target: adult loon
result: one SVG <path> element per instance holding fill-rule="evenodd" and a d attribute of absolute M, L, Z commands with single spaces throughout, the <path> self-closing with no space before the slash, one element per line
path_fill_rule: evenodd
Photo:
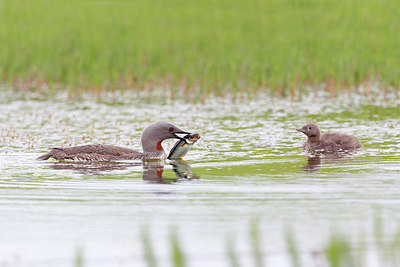
<path fill-rule="evenodd" d="M 49 152 L 38 157 L 37 160 L 46 160 L 52 158 L 58 160 L 73 160 L 96 161 L 130 160 L 135 159 L 166 159 L 166 154 L 161 144 L 163 140 L 172 138 L 183 139 L 176 134 L 189 134 L 189 133 L 180 129 L 175 125 L 165 122 L 160 121 L 151 124 L 144 129 L 141 138 L 143 152 L 136 151 L 128 148 L 109 145 L 95 144 L 97 145 L 85 145 L 66 148 L 52 148 Z"/>

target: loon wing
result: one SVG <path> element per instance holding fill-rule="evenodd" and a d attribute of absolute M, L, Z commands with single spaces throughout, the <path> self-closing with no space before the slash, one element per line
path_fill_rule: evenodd
<path fill-rule="evenodd" d="M 79 146 L 67 148 L 52 148 L 51 151 L 37 158 L 37 160 L 46 160 L 50 158 L 53 158 L 57 160 L 81 160 L 98 161 L 102 161 L 130 159 L 140 159 L 143 154 L 140 152 L 127 148 L 115 146 L 107 145 L 82 145 L 84 146 Z"/>

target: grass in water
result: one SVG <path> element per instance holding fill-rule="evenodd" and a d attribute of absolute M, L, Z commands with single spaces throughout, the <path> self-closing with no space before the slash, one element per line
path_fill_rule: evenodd
<path fill-rule="evenodd" d="M 353 266 L 357 266 L 355 263 L 351 254 L 351 248 L 349 242 L 344 237 L 337 235 L 333 235 L 330 240 L 325 251 L 325 256 L 326 254 L 327 261 L 330 267 L 340 267 Z"/>
<path fill-rule="evenodd" d="M 172 261 L 174 267 L 184 267 L 186 266 L 184 254 L 179 243 L 178 235 L 176 231 L 176 229 L 172 229 L 171 232 L 170 236 L 171 252 L 172 257 L 171 259 L 171 263 Z"/>
<path fill-rule="evenodd" d="M 265 88 L 285 95 L 306 85 L 318 86 L 325 82 L 327 90 L 333 90 L 363 83 L 367 80 L 379 79 L 383 85 L 398 87 L 400 76 L 398 60 L 400 56 L 400 2 L 393 0 L 378 1 L 372 0 L 332 0 L 320 1 L 288 0 L 190 1 L 179 0 L 119 1 L 4 0 L 0 6 L 0 81 L 22 90 L 34 90 L 53 93 L 59 88 L 67 88 L 71 94 L 79 95 L 83 91 L 99 91 L 121 89 L 154 90 L 160 86 L 170 89 L 173 96 L 186 95 L 252 92 Z"/>
<path fill-rule="evenodd" d="M 259 225 L 258 220 L 253 220 L 250 224 L 249 234 L 250 240 L 250 245 L 251 245 L 254 262 L 254 266 L 257 267 L 262 267 L 264 266 L 262 249 L 261 246 L 261 241 L 260 236 Z"/>
<path fill-rule="evenodd" d="M 293 267 L 302 267 L 298 251 L 296 245 L 294 234 L 291 230 L 287 230 L 286 235 L 286 242 L 288 249 L 288 251 L 291 261 Z"/>
<path fill-rule="evenodd" d="M 393 267 L 398 266 L 400 259 L 400 230 L 390 237 L 382 232 L 379 235 L 380 240 L 376 239 L 368 247 L 365 243 L 365 235 L 362 235 L 361 241 L 356 245 L 350 238 L 340 234 L 334 233 L 330 235 L 324 247 L 320 248 L 316 251 L 304 252 L 300 253 L 298 249 L 293 231 L 287 230 L 285 234 L 288 261 L 292 267 L 302 267 L 302 259 L 308 258 L 312 258 L 315 265 L 311 266 L 348 267 L 348 266 L 357 267 L 366 266 L 367 254 L 373 249 L 377 255 L 387 255 L 379 258 L 377 264 L 384 266 Z M 258 220 L 252 220 L 249 225 L 249 245 L 252 251 L 251 258 L 255 267 L 265 266 L 269 256 L 264 257 L 262 250 L 259 226 Z M 176 229 L 171 229 L 169 242 L 171 246 L 171 265 L 177 267 L 187 266 L 185 262 L 185 256 L 180 246 Z M 227 260 L 227 266 L 238 267 L 240 266 L 239 262 L 241 253 L 236 250 L 233 237 L 229 237 L 226 242 Z M 145 232 L 146 239 L 142 238 L 142 242 L 148 243 L 148 231 Z M 149 263 L 156 259 L 150 259 L 145 256 L 148 266 L 154 266 Z M 376 231 L 379 226 L 375 226 Z"/>
<path fill-rule="evenodd" d="M 74 264 L 75 267 L 83 267 L 84 265 L 83 254 L 83 250 L 82 248 L 78 248 L 76 252 L 76 254 Z"/>
<path fill-rule="evenodd" d="M 227 251 L 228 258 L 229 264 L 231 267 L 240 267 L 240 266 L 237 255 L 235 249 L 235 243 L 233 238 L 229 238 L 226 243 Z"/>
<path fill-rule="evenodd" d="M 144 254 L 145 261 L 148 267 L 158 267 L 156 257 L 153 252 L 153 248 L 151 244 L 151 239 L 150 234 L 147 227 L 142 227 L 141 232 L 141 242 L 143 246 Z"/>
<path fill-rule="evenodd" d="M 325 247 L 316 256 L 314 252 L 309 252 L 300 254 L 297 247 L 293 231 L 286 231 L 285 236 L 288 251 L 287 255 L 289 258 L 292 267 L 301 267 L 301 257 L 314 257 L 314 262 L 318 256 L 315 266 L 344 267 L 352 266 L 353 267 L 364 267 L 368 249 L 365 245 L 363 239 L 358 247 L 354 246 L 349 238 L 339 234 L 335 233 L 330 236 Z M 398 267 L 400 262 L 400 229 L 394 234 L 389 236 L 381 232 L 379 235 L 379 240 L 375 239 L 373 244 L 369 244 L 377 251 L 375 252 L 381 255 L 386 255 L 386 257 L 377 258 L 379 266 Z M 258 226 L 258 221 L 251 221 L 249 229 L 250 245 L 252 249 L 252 257 L 255 267 L 264 266 L 263 256 L 261 246 L 260 232 Z M 170 231 L 169 242 L 171 249 L 171 266 L 178 267 L 183 267 L 187 266 L 185 256 L 180 244 L 177 229 L 173 228 Z M 141 243 L 143 244 L 145 264 L 150 267 L 154 267 L 158 266 L 155 254 L 154 256 L 149 231 L 144 226 L 141 230 Z M 235 248 L 233 238 L 228 238 L 226 245 L 228 258 L 228 262 L 227 266 L 239 267 L 239 254 Z M 76 253 L 74 266 L 79 267 L 84 266 L 83 255 L 83 251 L 80 247 Z M 375 226 L 375 230 L 380 226 Z"/>

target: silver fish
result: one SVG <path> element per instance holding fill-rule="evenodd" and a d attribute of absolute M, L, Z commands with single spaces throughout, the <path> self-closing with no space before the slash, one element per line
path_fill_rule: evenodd
<path fill-rule="evenodd" d="M 188 152 L 196 141 L 200 139 L 200 135 L 196 133 L 191 133 L 183 137 L 183 139 L 177 141 L 174 146 L 171 150 L 167 158 L 170 159 L 180 159 L 184 157 Z"/>

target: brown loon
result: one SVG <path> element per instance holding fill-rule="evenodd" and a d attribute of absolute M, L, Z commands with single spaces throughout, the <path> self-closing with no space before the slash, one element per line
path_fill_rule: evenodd
<path fill-rule="evenodd" d="M 188 132 L 182 130 L 170 123 L 160 121 L 151 124 L 144 129 L 141 138 L 143 152 L 140 152 L 127 148 L 109 145 L 95 144 L 97 145 L 85 145 L 66 148 L 51 148 L 51 151 L 38 157 L 37 160 L 46 160 L 52 158 L 58 160 L 75 160 L 98 161 L 126 160 L 139 159 L 166 159 L 166 154 L 161 144 L 163 140 L 172 138 L 183 139 L 176 134 L 188 134 Z"/>
<path fill-rule="evenodd" d="M 341 133 L 328 133 L 321 135 L 320 130 L 316 124 L 310 123 L 300 128 L 295 130 L 302 132 L 308 137 L 307 141 L 303 144 L 303 149 L 310 152 L 315 151 L 330 152 L 334 152 L 357 149 L 361 147 L 360 142 L 353 136 L 348 135 Z"/>

